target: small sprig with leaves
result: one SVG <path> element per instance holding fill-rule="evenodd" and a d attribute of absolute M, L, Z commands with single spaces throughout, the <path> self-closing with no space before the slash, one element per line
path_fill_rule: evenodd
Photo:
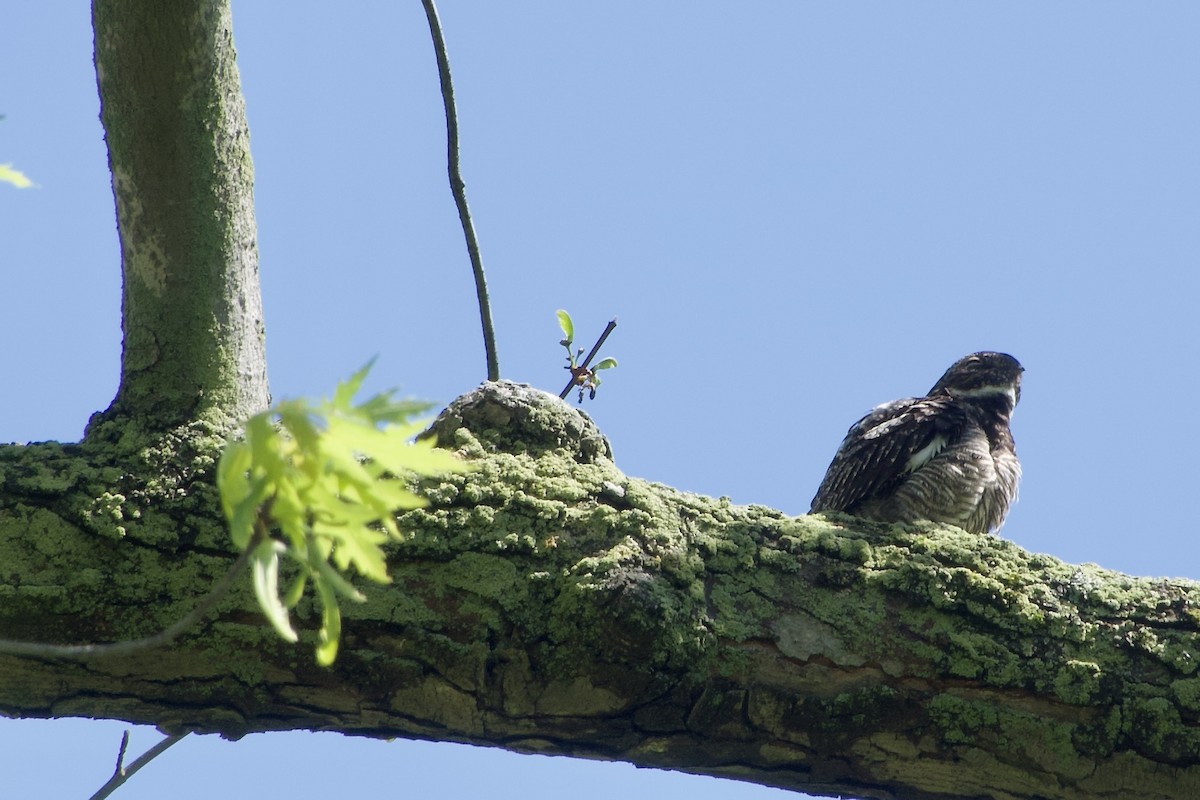
<path fill-rule="evenodd" d="M 243 436 L 230 442 L 221 457 L 217 479 L 223 510 L 229 522 L 233 541 L 240 550 L 252 549 L 253 582 L 259 605 L 279 634 L 289 642 L 299 640 L 289 616 L 310 584 L 316 593 L 322 619 L 316 651 L 317 663 L 329 666 L 336 657 L 341 627 L 339 597 L 364 602 L 365 596 L 348 580 L 349 568 L 375 583 L 390 583 L 382 544 L 401 537 L 393 515 L 397 510 L 422 507 L 427 501 L 407 489 L 407 478 L 464 470 L 466 466 L 449 452 L 433 448 L 432 442 L 411 441 L 426 425 L 412 418 L 430 408 L 428 404 L 393 400 L 389 391 L 357 404 L 353 401 L 370 367 L 370 363 L 336 388 L 333 398 L 316 403 L 305 400 L 285 400 L 247 421 Z M 280 593 L 281 558 L 292 562 L 296 568 L 286 591 Z"/>
<path fill-rule="evenodd" d="M 560 398 L 565 398 L 572 388 L 578 387 L 578 402 L 582 403 L 585 389 L 590 399 L 595 398 L 597 388 L 601 384 L 600 371 L 618 366 L 615 358 L 605 358 L 593 366 L 588 366 L 617 324 L 616 318 L 610 320 L 605 329 L 582 362 L 577 360 L 584 354 L 584 348 L 574 349 L 574 327 L 572 319 L 567 311 L 560 309 L 556 312 L 564 337 L 559 343 L 567 350 L 566 359 L 569 363 L 564 368 L 570 371 L 571 377 L 568 383 L 560 393 Z"/>

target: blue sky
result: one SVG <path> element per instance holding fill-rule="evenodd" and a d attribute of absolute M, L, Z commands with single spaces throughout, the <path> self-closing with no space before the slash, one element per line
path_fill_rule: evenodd
<path fill-rule="evenodd" d="M 982 348 L 1012 352 L 1028 369 L 1013 427 L 1026 476 L 1003 535 L 1032 550 L 1141 575 L 1200 578 L 1194 544 L 1198 307 L 1200 140 L 1200 5 L 1094 3 L 472 3 L 441 3 L 459 102 L 465 176 L 490 278 L 503 375 L 557 392 L 564 380 L 554 309 L 569 308 L 587 344 L 613 315 L 621 321 L 604 352 L 621 360 L 588 410 L 609 436 L 622 470 L 684 489 L 803 514 L 847 426 L 877 402 L 925 392 L 956 357 Z M 234 30 L 251 127 L 271 384 L 275 396 L 320 395 L 375 354 L 374 385 L 445 403 L 484 378 L 484 361 L 466 256 L 445 177 L 443 119 L 427 28 L 418 2 L 234 3 Z M 6 9 L 0 63 L 0 155 L 37 181 L 37 189 L 0 188 L 6 387 L 0 402 L 0 440 L 74 439 L 115 393 L 119 364 L 119 252 L 95 86 L 86 3 L 17 3 Z M 685 793 L 694 798 L 759 798 L 782 793 L 731 782 L 443 745 L 366 742 L 328 735 L 294 734 L 180 743 L 120 792 L 124 800 L 276 791 L 297 798 L 322 798 L 353 774 L 359 791 L 537 798 Z M 5 773 L 23 796 L 84 797 L 108 776 L 121 723 L 0 721 L 0 748 L 20 766 Z M 155 739 L 139 730 L 135 750 Z"/>

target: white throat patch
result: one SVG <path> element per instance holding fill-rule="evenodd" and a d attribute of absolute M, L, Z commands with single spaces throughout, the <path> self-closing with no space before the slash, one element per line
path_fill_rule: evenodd
<path fill-rule="evenodd" d="M 1010 384 L 1005 385 L 989 385 L 967 390 L 958 390 L 953 392 L 953 396 L 961 398 L 981 398 L 1003 396 L 1007 397 L 1011 405 L 1015 406 L 1017 401 L 1015 387 Z"/>

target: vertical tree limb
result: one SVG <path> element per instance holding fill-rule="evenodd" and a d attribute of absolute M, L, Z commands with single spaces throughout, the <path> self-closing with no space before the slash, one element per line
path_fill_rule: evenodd
<path fill-rule="evenodd" d="M 95 60 L 122 250 L 123 297 L 122 322 L 124 337 L 120 388 L 106 418 L 135 418 L 141 431 L 165 430 L 193 418 L 224 424 L 247 417 L 268 404 L 262 304 L 259 284 L 252 167 L 244 103 L 235 58 L 228 0 L 189 0 L 171 5 L 169 13 L 155 0 L 94 0 Z"/>

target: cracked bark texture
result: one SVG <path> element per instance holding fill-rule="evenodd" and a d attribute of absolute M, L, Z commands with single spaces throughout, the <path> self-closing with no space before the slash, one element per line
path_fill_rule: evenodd
<path fill-rule="evenodd" d="M 622 760 L 831 795 L 871 798 L 1187 798 L 1200 796 L 1200 679 L 1196 672 L 1200 585 L 1133 578 L 1026 552 L 1008 542 L 947 527 L 873 525 L 848 518 L 788 517 L 764 507 L 742 507 L 628 477 L 610 460 L 608 444 L 584 415 L 547 393 L 503 382 L 484 385 L 446 410 L 431 433 L 473 462 L 472 472 L 425 483 L 431 506 L 400 517 L 409 538 L 392 548 L 393 585 L 364 587 L 369 601 L 347 607 L 343 647 L 333 670 L 314 666 L 310 639 L 294 647 L 278 640 L 256 610 L 246 586 L 226 600 L 211 623 L 165 649 L 80 664 L 0 656 L 0 710 L 15 716 L 96 715 L 236 737 L 249 732 L 298 728 L 494 745 L 518 751 Z M 0 609 L 0 637 L 62 642 L 151 634 L 180 616 L 232 559 L 209 480 L 218 443 L 212 436 L 180 437 L 130 463 L 109 463 L 98 445 L 0 448 L 0 557 L 6 601 Z M 302 604 L 298 614 L 310 633 L 317 625 L 312 607 Z"/>

